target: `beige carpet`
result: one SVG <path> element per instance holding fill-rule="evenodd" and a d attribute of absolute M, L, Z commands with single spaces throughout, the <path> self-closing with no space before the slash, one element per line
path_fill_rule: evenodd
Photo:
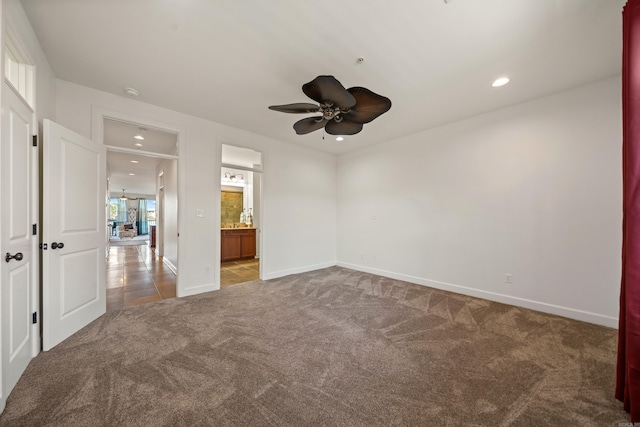
<path fill-rule="evenodd" d="M 226 288 L 209 294 L 160 302 L 108 313 L 52 350 L 35 358 L 8 399 L 0 426 L 407 426 L 615 426 L 630 420 L 614 397 L 615 330 L 401 282 L 336 267 L 264 282 L 257 281 Z"/>

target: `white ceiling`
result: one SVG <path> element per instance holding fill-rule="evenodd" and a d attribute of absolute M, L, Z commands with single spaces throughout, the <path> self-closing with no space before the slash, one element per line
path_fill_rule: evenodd
<path fill-rule="evenodd" d="M 163 159 L 150 156 L 147 152 L 173 155 L 177 155 L 177 135 L 128 123 L 111 120 L 104 120 L 104 144 L 109 146 L 118 147 L 130 150 L 137 150 L 135 152 L 121 152 L 107 151 L 107 169 L 110 182 L 111 196 L 116 197 L 122 194 L 123 190 L 128 197 L 154 197 L 156 189 L 157 166 Z M 144 140 L 135 139 L 136 134 L 143 136 Z M 143 153 L 144 150 L 145 155 L 137 154 L 136 152 Z M 143 146 L 135 146 L 139 143 Z"/>
<path fill-rule="evenodd" d="M 173 133 L 133 124 L 109 119 L 105 119 L 104 124 L 104 144 L 106 145 L 142 151 L 172 155 L 177 155 L 177 135 Z M 140 140 L 134 137 L 139 136 L 145 139 Z"/>
<path fill-rule="evenodd" d="M 221 151 L 221 163 L 226 164 L 240 166 L 250 168 L 261 169 L 262 159 L 262 153 L 249 149 L 222 144 Z"/>
<path fill-rule="evenodd" d="M 21 0 L 56 77 L 126 97 L 122 89 L 130 85 L 141 92 L 139 100 L 327 152 L 342 153 L 619 74 L 621 67 L 621 10 L 625 0 L 452 0 L 447 4 L 442 0 L 325 0 L 318 2 L 295 0 L 135 0 Z M 269 105 L 311 101 L 301 92 L 301 85 L 322 74 L 334 75 L 345 87 L 363 86 L 392 100 L 391 110 L 365 126 L 362 132 L 339 143 L 318 131 L 302 136 L 295 135 L 291 125 L 304 116 L 268 111 Z M 491 88 L 490 83 L 501 75 L 509 75 L 512 83 L 502 88 Z M 355 62 L 358 57 L 366 58 L 362 65 Z"/>

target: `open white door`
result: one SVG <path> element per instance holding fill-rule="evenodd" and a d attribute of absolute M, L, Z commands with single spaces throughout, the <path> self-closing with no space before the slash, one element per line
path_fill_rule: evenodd
<path fill-rule="evenodd" d="M 104 145 L 96 143 L 49 120 L 44 120 L 43 165 L 43 248 L 42 252 L 43 266 L 43 348 L 45 352 L 106 312 L 105 265 L 105 228 L 106 154 Z"/>
<path fill-rule="evenodd" d="M 32 145 L 32 126 L 34 114 L 30 107 L 14 91 L 10 84 L 3 87 L 2 136 L 1 152 L 2 170 L 1 237 L 2 258 L 1 265 L 1 294 L 2 354 L 2 396 L 0 406 L 4 407 L 5 400 L 26 368 L 33 355 L 32 349 L 39 340 L 38 325 L 32 323 L 32 315 L 37 304 L 37 261 L 36 241 L 33 228 L 36 214 L 33 199 L 35 191 L 34 172 L 37 156 L 37 148 Z"/>

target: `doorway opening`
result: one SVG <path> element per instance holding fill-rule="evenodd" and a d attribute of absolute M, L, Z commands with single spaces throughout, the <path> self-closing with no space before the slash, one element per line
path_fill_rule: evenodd
<path fill-rule="evenodd" d="M 220 193 L 220 210 L 221 214 L 220 225 L 220 273 L 219 282 L 221 287 L 229 286 L 254 280 L 261 279 L 261 255 L 262 153 L 249 149 L 223 144 L 221 154 Z"/>
<path fill-rule="evenodd" d="M 107 311 L 176 297 L 177 283 L 177 219 L 177 192 L 178 134 L 139 124 L 104 118 L 103 123 L 103 140 L 107 150 L 107 221 L 108 240 L 106 262 Z"/>

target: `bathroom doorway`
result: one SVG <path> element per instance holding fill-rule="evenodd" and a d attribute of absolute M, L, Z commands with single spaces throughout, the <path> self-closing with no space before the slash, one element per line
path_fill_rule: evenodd
<path fill-rule="evenodd" d="M 261 216 L 262 190 L 262 153 L 249 149 L 222 144 L 220 184 L 220 271 L 219 284 L 223 287 L 260 279 L 261 275 Z"/>

